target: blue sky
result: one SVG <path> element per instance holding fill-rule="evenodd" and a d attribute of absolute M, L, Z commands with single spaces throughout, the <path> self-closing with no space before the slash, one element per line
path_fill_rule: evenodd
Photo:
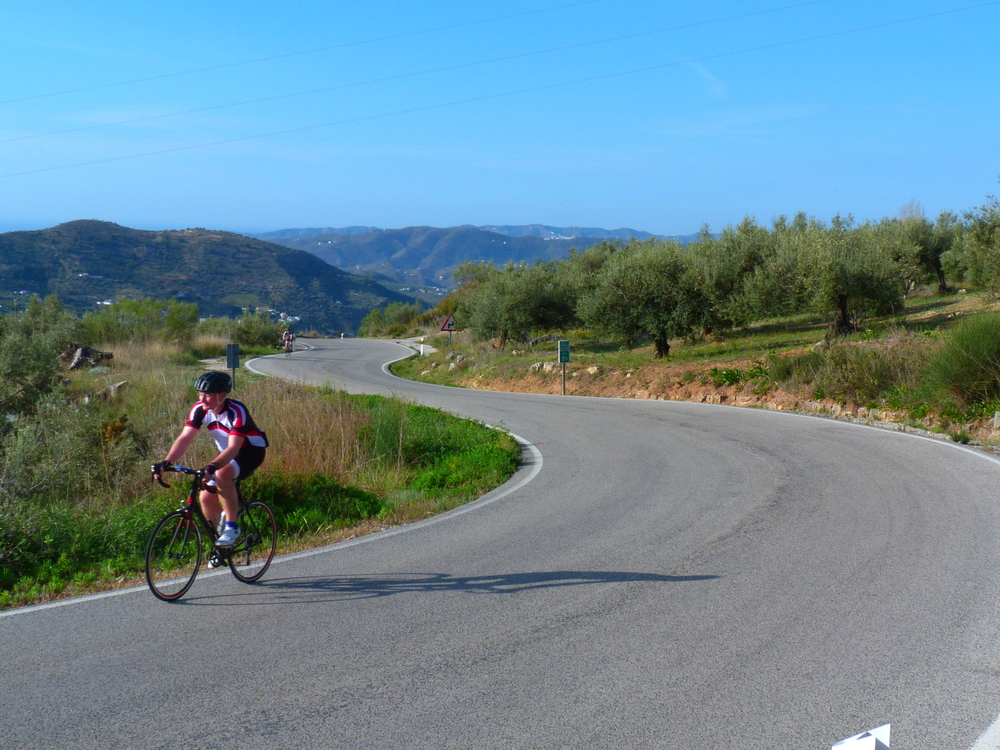
<path fill-rule="evenodd" d="M 716 230 L 750 215 L 762 223 L 800 210 L 826 221 L 837 213 L 877 220 L 916 200 L 931 218 L 945 210 L 962 213 L 1000 191 L 1000 70 L 996 56 L 1000 3 L 971 0 L 701 0 L 697 2 L 590 0 L 275 2 L 260 0 L 155 3 L 36 0 L 5 5 L 0 42 L 0 231 L 40 228 L 75 219 L 99 219 L 146 229 L 201 227 L 253 232 L 295 227 L 529 224 L 624 227 L 664 234 L 693 233 L 706 223 Z"/>

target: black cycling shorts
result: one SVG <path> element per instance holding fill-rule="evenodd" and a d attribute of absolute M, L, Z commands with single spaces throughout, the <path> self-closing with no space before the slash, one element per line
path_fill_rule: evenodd
<path fill-rule="evenodd" d="M 233 460 L 237 468 L 237 478 L 244 479 L 250 476 L 262 463 L 266 455 L 266 449 L 263 447 L 245 444 Z"/>
<path fill-rule="evenodd" d="M 266 455 L 266 448 L 259 446 L 255 446 L 245 443 L 236 456 L 230 463 L 234 465 L 236 472 L 234 479 L 244 479 L 250 476 L 262 463 Z M 215 485 L 215 480 L 213 479 L 206 484 L 211 487 Z"/>

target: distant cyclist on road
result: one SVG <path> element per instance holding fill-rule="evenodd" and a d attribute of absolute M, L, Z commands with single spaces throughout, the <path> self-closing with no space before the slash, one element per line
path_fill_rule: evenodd
<path fill-rule="evenodd" d="M 290 354 L 294 347 L 295 336 L 291 329 L 286 328 L 283 333 L 282 337 L 285 353 Z"/>
<path fill-rule="evenodd" d="M 225 528 L 217 543 L 218 547 L 231 547 L 239 535 L 237 522 L 238 502 L 235 479 L 248 477 L 264 460 L 268 443 L 265 433 L 258 429 L 244 403 L 226 397 L 233 387 L 232 378 L 226 372 L 215 371 L 202 374 L 194 384 L 200 399 L 191 409 L 184 427 L 172 446 L 164 461 L 154 466 L 154 474 L 158 476 L 183 457 L 203 425 L 207 429 L 221 452 L 205 467 L 206 483 L 200 497 L 201 507 L 208 520 L 217 526 L 224 510 L 226 521 Z"/>

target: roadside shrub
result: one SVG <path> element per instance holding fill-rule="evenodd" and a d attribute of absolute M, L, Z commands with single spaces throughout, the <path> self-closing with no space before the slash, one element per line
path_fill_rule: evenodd
<path fill-rule="evenodd" d="M 495 445 L 480 445 L 440 461 L 420 475 L 412 485 L 414 489 L 427 491 L 440 490 L 476 490 L 486 486 L 493 486 L 499 483 L 503 477 L 513 472 L 517 462 L 516 456 L 502 446 Z"/>
<path fill-rule="evenodd" d="M 36 400 L 56 386 L 61 367 L 57 356 L 75 343 L 79 333 L 78 323 L 72 315 L 64 311 L 58 297 L 48 297 L 43 301 L 35 296 L 30 302 L 26 311 L 18 315 L 0 316 L 0 413 L 9 418 L 33 410 Z"/>
<path fill-rule="evenodd" d="M 223 317 L 208 317 L 199 321 L 196 331 L 196 336 L 210 336 L 219 337 L 231 341 L 234 327 L 234 319 Z"/>
<path fill-rule="evenodd" d="M 232 331 L 233 341 L 243 347 L 252 347 L 275 348 L 279 347 L 281 342 L 281 329 L 277 322 L 271 320 L 269 313 L 265 312 L 252 313 L 246 312 L 234 321 Z"/>
<path fill-rule="evenodd" d="M 198 359 L 216 358 L 226 356 L 227 345 L 233 341 L 229 336 L 217 334 L 204 334 L 200 333 L 191 341 L 191 348 L 193 356 Z"/>
<path fill-rule="evenodd" d="M 0 512 L 0 606 L 22 603 L 45 593 L 56 593 L 86 571 L 91 571 L 90 584 L 100 575 L 112 577 L 141 570 L 148 533 L 174 500 L 165 503 L 162 498 L 160 502 L 106 507 L 97 511 L 59 504 L 20 506 L 17 512 Z M 11 596 L 10 589 L 21 588 L 20 596 Z"/>
<path fill-rule="evenodd" d="M 357 466 L 367 463 L 370 459 L 368 444 L 359 433 L 371 421 L 365 409 L 359 407 L 355 398 L 344 393 L 327 390 L 319 392 L 273 378 L 249 381 L 240 386 L 240 398 L 246 402 L 260 427 L 267 432 L 271 446 L 262 471 L 271 471 L 273 466 L 290 475 L 325 475 L 345 485 L 354 484 L 353 473 Z"/>
<path fill-rule="evenodd" d="M 824 367 L 826 358 L 824 353 L 811 351 L 796 356 L 782 357 L 772 354 L 768 356 L 767 364 L 770 371 L 770 377 L 772 381 L 784 387 L 793 387 L 813 384 L 821 371 Z"/>
<path fill-rule="evenodd" d="M 361 322 L 358 332 L 358 337 L 401 337 L 406 335 L 414 329 L 423 313 L 423 305 L 418 301 L 412 304 L 397 302 L 389 303 L 384 309 L 376 308 L 370 311 Z"/>
<path fill-rule="evenodd" d="M 117 414 L 100 404 L 70 403 L 60 394 L 52 394 L 40 400 L 32 417 L 19 419 L 0 442 L 0 503 L 7 506 L 44 498 L 46 502 L 57 502 L 69 505 L 85 505 L 97 497 L 120 498 L 135 461 L 140 459 L 138 446 L 127 416 Z"/>
<path fill-rule="evenodd" d="M 174 341 L 184 344 L 189 341 L 197 325 L 198 317 L 197 305 L 176 300 L 125 299 L 97 311 L 85 314 L 80 324 L 85 342 L 91 345 L 153 340 Z"/>
<path fill-rule="evenodd" d="M 767 364 L 772 381 L 784 387 L 811 386 L 815 398 L 833 398 L 860 403 L 876 403 L 891 400 L 899 402 L 917 394 L 934 343 L 928 337 L 900 330 L 892 330 L 887 336 L 851 341 L 838 340 L 827 351 L 810 351 L 794 357 L 768 356 Z"/>
<path fill-rule="evenodd" d="M 946 333 L 940 347 L 931 360 L 927 369 L 925 382 L 931 391 L 951 399 L 962 408 L 968 408 L 1000 396 L 1000 313 L 982 313 L 963 320 Z"/>
<path fill-rule="evenodd" d="M 235 321 L 229 318 L 211 317 L 200 320 L 191 341 L 190 347 L 195 357 L 202 359 L 221 357 L 226 355 L 226 348 L 228 344 L 235 343 L 234 335 Z"/>
<path fill-rule="evenodd" d="M 708 374 L 708 378 L 715 387 L 738 385 L 748 379 L 746 374 L 741 368 L 726 368 L 712 367 Z"/>
<path fill-rule="evenodd" d="M 831 397 L 862 403 L 885 400 L 891 392 L 898 398 L 900 393 L 913 393 L 918 386 L 930 354 L 930 342 L 926 337 L 901 331 L 895 331 L 886 337 L 858 342 L 839 342 L 833 345 L 826 356 L 824 364 L 816 373 L 815 383 Z"/>

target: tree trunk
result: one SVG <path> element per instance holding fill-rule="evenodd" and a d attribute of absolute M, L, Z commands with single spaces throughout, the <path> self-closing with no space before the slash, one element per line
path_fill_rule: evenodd
<path fill-rule="evenodd" d="M 662 359 L 668 357 L 670 348 L 670 345 L 668 339 L 664 337 L 660 338 L 654 338 L 655 351 L 654 352 L 654 359 Z"/>
<path fill-rule="evenodd" d="M 944 272 L 939 261 L 937 264 L 936 272 L 938 280 L 938 290 L 939 294 L 945 294 L 948 292 L 948 288 Z"/>
<path fill-rule="evenodd" d="M 837 310 L 834 322 L 831 324 L 828 335 L 831 338 L 856 332 L 857 328 L 855 321 L 851 318 L 848 308 L 848 296 L 845 294 L 837 294 Z"/>

